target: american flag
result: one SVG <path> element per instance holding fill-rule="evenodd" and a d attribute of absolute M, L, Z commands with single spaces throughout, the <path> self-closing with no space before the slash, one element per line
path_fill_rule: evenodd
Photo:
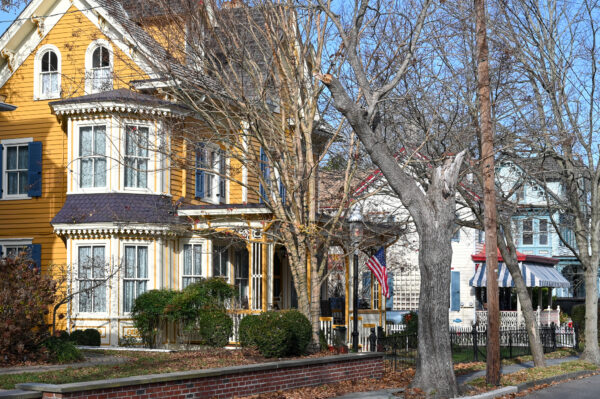
<path fill-rule="evenodd" d="M 372 271 L 380 285 L 383 295 L 387 298 L 389 298 L 389 292 L 387 272 L 385 257 L 385 248 L 381 247 L 374 255 L 370 257 L 366 263 L 367 267 Z"/>

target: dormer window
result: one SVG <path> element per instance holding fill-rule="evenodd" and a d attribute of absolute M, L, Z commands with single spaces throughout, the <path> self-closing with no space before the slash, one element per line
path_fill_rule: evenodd
<path fill-rule="evenodd" d="M 36 55 L 35 64 L 34 91 L 34 98 L 38 100 L 53 99 L 60 98 L 61 86 L 61 58 L 59 50 L 54 45 L 46 45 L 41 48 Z"/>
<path fill-rule="evenodd" d="M 113 86 L 112 69 L 113 64 L 112 59 L 112 51 L 108 42 L 101 40 L 97 40 L 89 46 L 86 55 L 86 88 L 88 93 L 95 93 L 105 91 L 112 90 Z"/>

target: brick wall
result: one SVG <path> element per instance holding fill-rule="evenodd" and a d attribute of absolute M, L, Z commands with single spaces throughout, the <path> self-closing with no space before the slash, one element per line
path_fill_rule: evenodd
<path fill-rule="evenodd" d="M 118 398 L 138 398 L 142 399 L 159 398 L 226 398 L 331 383 L 340 381 L 367 378 L 382 378 L 384 370 L 382 355 L 365 353 L 336 356 L 324 358 L 295 360 L 226 368 L 124 378 L 120 379 L 58 385 L 40 384 L 18 384 L 19 389 L 39 392 L 43 398 L 82 398 L 95 399 Z"/>

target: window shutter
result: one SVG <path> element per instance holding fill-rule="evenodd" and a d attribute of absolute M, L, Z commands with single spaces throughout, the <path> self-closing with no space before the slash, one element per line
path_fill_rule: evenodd
<path fill-rule="evenodd" d="M 41 271 L 41 244 L 32 244 L 27 246 L 29 250 L 30 256 L 32 260 L 35 264 L 38 269 L 38 271 Z"/>
<path fill-rule="evenodd" d="M 268 159 L 265 152 L 262 147 L 260 150 L 260 167 L 263 178 L 265 183 L 269 184 L 269 176 Z M 265 188 L 260 182 L 259 187 L 260 198 L 259 201 L 260 203 L 264 203 L 264 198 L 265 200 L 267 194 Z"/>
<path fill-rule="evenodd" d="M 29 160 L 28 171 L 28 196 L 33 197 L 42 197 L 42 142 L 30 142 L 28 145 Z"/>
<path fill-rule="evenodd" d="M 199 198 L 203 198 L 205 194 L 205 177 L 204 179 L 205 173 L 204 169 L 203 171 L 198 169 L 204 167 L 205 156 L 204 151 L 204 147 L 201 143 L 198 147 L 196 154 L 196 166 L 195 193 L 195 197 Z"/>
<path fill-rule="evenodd" d="M 452 271 L 451 274 L 451 300 L 450 311 L 460 311 L 460 272 Z"/>
<path fill-rule="evenodd" d="M 2 171 L 3 165 L 3 147 L 0 143 L 0 198 L 2 198 L 3 190 L 3 169 Z"/>

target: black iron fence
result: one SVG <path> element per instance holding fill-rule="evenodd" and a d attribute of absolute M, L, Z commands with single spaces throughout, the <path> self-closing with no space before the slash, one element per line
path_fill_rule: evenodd
<path fill-rule="evenodd" d="M 454 363 L 478 361 L 486 361 L 487 330 L 474 326 L 470 328 L 454 328 L 449 331 Z M 392 369 L 412 367 L 416 365 L 418 342 L 417 334 L 395 333 L 384 337 L 378 337 L 378 349 L 386 352 L 386 356 Z M 545 327 L 541 327 L 539 331 L 542 344 L 545 353 L 552 352 L 560 348 L 578 348 L 578 335 L 576 329 L 552 325 Z M 500 330 L 500 354 L 502 359 L 508 359 L 531 354 L 528 334 L 525 329 Z"/>

